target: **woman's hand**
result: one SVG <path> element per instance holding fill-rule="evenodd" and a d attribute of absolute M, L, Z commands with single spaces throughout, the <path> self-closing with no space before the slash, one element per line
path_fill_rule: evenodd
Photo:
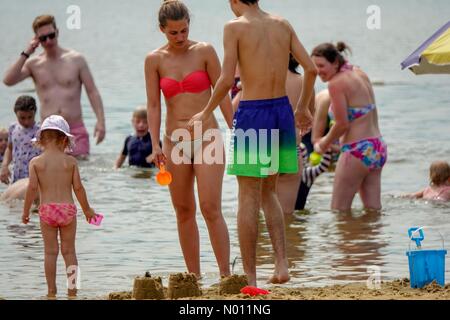
<path fill-rule="evenodd" d="M 22 216 L 22 221 L 24 224 L 28 224 L 28 223 L 30 219 L 29 217 L 30 215 L 29 211 L 28 213 L 24 212 Z"/>
<path fill-rule="evenodd" d="M 159 168 L 161 164 L 165 165 L 167 161 L 167 159 L 163 152 L 161 147 L 158 145 L 153 147 L 152 154 L 147 157 L 146 160 L 148 163 L 152 162 Z"/>
<path fill-rule="evenodd" d="M 194 128 L 202 125 L 204 121 L 206 121 L 209 116 L 208 114 L 207 114 L 203 111 L 201 111 L 193 116 L 189 121 L 187 125 L 187 129 L 191 132 L 191 134 L 195 132 Z"/>
<path fill-rule="evenodd" d="M 323 145 L 323 139 L 325 138 L 323 138 L 318 141 L 319 142 L 314 143 L 314 151 L 317 153 L 322 155 L 327 152 L 331 148 L 324 148 Z"/>

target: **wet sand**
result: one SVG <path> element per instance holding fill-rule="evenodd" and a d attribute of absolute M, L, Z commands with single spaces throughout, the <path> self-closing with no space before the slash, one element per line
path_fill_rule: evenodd
<path fill-rule="evenodd" d="M 337 285 L 317 288 L 303 287 L 295 288 L 273 287 L 265 288 L 270 291 L 269 295 L 253 297 L 242 294 L 219 294 L 218 287 L 202 288 L 202 296 L 181 298 L 188 300 L 450 300 L 450 283 L 443 288 L 434 282 L 421 289 L 412 289 L 408 279 L 404 279 L 387 282 L 381 282 L 380 289 L 369 289 L 365 283 L 355 283 L 344 285 Z M 106 299 L 113 300 L 123 300 L 132 299 L 132 291 L 127 292 L 120 292 L 110 293 Z"/>

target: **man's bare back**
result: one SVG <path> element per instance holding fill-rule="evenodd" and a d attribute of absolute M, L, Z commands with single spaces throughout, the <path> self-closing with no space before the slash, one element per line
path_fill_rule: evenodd
<path fill-rule="evenodd" d="M 287 21 L 282 18 L 260 11 L 257 15 L 242 16 L 230 22 L 228 26 L 238 37 L 239 64 L 241 75 L 241 81 L 243 88 L 243 100 L 252 100 L 279 97 L 286 95 L 285 91 L 286 73 L 291 42 L 291 30 Z"/>

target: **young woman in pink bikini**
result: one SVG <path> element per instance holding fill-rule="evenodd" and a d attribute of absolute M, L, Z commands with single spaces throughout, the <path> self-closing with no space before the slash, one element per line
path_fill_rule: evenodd
<path fill-rule="evenodd" d="M 68 123 L 60 115 L 52 115 L 45 119 L 36 135 L 37 141 L 43 148 L 43 153 L 39 156 L 32 159 L 29 166 L 29 182 L 23 209 L 22 222 L 26 224 L 29 222 L 30 210 L 32 203 L 39 191 L 40 198 L 39 212 L 41 233 L 44 241 L 45 259 L 45 272 L 48 288 L 48 298 L 54 298 L 57 292 L 56 283 L 56 273 L 57 257 L 60 250 L 65 262 L 68 278 L 77 271 L 78 265 L 75 248 L 75 241 L 77 221 L 76 219 L 77 209 L 72 196 L 73 189 L 88 222 L 95 216 L 95 212 L 90 206 L 87 199 L 86 193 L 81 181 L 76 159 L 64 152 L 67 147 L 73 147 L 74 136 L 69 133 L 70 129 Z M 77 292 L 76 283 L 76 273 L 74 286 L 68 288 L 68 297 L 75 296 Z M 60 237 L 61 244 L 60 249 L 58 242 L 58 232 Z"/>
<path fill-rule="evenodd" d="M 350 211 L 353 199 L 356 193 L 359 193 L 365 209 L 381 210 L 381 171 L 387 159 L 387 147 L 381 135 L 378 124 L 378 117 L 374 94 L 371 83 L 367 75 L 361 70 L 349 64 L 340 53 L 349 48 L 341 42 L 336 46 L 330 43 L 321 44 L 313 50 L 312 57 L 319 71 L 319 76 L 323 82 L 328 82 L 328 89 L 331 100 L 330 109 L 336 122 L 327 134 L 314 144 L 315 151 L 322 154 L 330 148 L 333 142 L 340 138 L 341 154 L 336 168 L 331 206 L 333 210 L 342 211 Z"/>
<path fill-rule="evenodd" d="M 210 97 L 212 88 L 220 76 L 221 68 L 216 52 L 210 44 L 193 41 L 188 38 L 190 18 L 188 9 L 181 1 L 171 0 L 163 2 L 159 11 L 159 19 L 160 29 L 168 40 L 167 44 L 149 53 L 145 61 L 145 72 L 147 95 L 148 121 L 153 147 L 153 156 L 156 165 L 165 164 L 167 170 L 171 172 L 173 179 L 169 187 L 172 202 L 175 210 L 180 244 L 188 271 L 200 276 L 200 259 L 199 234 L 196 218 L 196 205 L 194 191 L 194 183 L 196 179 L 201 212 L 206 222 L 211 242 L 219 267 L 220 275 L 230 275 L 229 258 L 230 253 L 228 230 L 221 209 L 221 200 L 225 158 L 222 154 L 219 161 L 211 164 L 201 160 L 203 151 L 210 143 L 219 143 L 219 149 L 223 151 L 223 141 L 211 141 L 202 135 L 206 130 L 219 128 L 216 118 L 212 115 L 202 123 L 201 135 L 196 136 L 186 129 L 188 122 L 192 116 L 200 112 Z M 161 109 L 161 90 L 164 96 L 167 109 L 166 114 L 165 131 L 162 150 L 160 144 Z M 230 98 L 226 98 L 220 106 L 229 128 L 233 117 Z M 180 141 L 180 131 L 183 135 Z"/>

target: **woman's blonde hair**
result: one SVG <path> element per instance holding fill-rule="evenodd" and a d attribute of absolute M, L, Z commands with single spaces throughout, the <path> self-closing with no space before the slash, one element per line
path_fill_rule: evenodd
<path fill-rule="evenodd" d="M 446 183 L 449 180 L 450 176 L 450 165 L 445 161 L 436 161 L 431 164 L 430 169 L 430 180 L 432 185 L 439 186 Z"/>

